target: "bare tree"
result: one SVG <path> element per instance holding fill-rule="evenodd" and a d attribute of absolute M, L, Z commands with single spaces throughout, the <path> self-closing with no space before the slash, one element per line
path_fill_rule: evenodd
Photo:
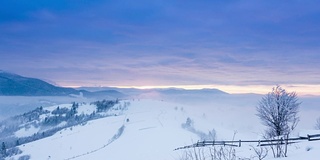
<path fill-rule="evenodd" d="M 284 89 L 279 86 L 275 86 L 272 91 L 262 98 L 257 107 L 257 115 L 260 119 L 263 125 L 267 127 L 266 133 L 267 138 L 275 138 L 279 140 L 275 145 L 275 151 L 272 147 L 273 152 L 275 157 L 287 156 L 287 144 L 285 139 L 287 139 L 290 133 L 296 126 L 299 120 L 299 118 L 297 115 L 299 107 L 301 103 L 298 101 L 297 94 L 294 92 L 289 93 Z M 284 147 L 281 145 L 285 144 Z"/>

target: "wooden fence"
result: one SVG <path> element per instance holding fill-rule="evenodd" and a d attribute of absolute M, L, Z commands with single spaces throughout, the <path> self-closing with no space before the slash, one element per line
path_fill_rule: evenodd
<path fill-rule="evenodd" d="M 200 141 L 194 144 L 177 148 L 173 150 L 177 150 L 191 148 L 199 147 L 212 146 L 224 146 L 241 147 L 242 143 L 258 143 L 257 147 L 258 146 L 262 146 L 281 145 L 288 144 L 297 143 L 304 140 L 311 141 L 313 141 L 320 140 L 320 134 L 316 134 L 312 135 L 307 135 L 307 137 L 289 138 L 270 139 L 268 140 L 243 140 L 233 141 L 235 140 L 229 141 Z"/>

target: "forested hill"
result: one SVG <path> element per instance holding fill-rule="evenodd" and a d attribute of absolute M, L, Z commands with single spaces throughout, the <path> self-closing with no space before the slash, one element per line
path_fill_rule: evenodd
<path fill-rule="evenodd" d="M 16 74 L 5 72 L 0 70 L 0 95 L 7 96 L 60 96 L 72 94 L 78 94 L 80 91 L 70 88 L 57 87 L 42 80 L 34 78 L 30 78 L 21 76 Z"/>

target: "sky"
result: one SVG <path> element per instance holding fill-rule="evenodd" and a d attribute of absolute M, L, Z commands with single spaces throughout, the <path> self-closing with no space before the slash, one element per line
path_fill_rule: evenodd
<path fill-rule="evenodd" d="M 204 0 L 198 1 L 188 0 L 57 0 L 0 0 L 0 70 L 11 72 L 25 76 L 39 78 L 60 86 L 86 86 L 157 87 L 208 88 L 222 88 L 231 92 L 260 92 L 271 91 L 270 87 L 278 84 L 287 86 L 308 94 L 320 94 L 320 0 L 314 0 Z"/>

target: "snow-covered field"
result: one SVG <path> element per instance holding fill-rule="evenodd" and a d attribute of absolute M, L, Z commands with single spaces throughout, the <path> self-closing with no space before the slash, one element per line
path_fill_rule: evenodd
<path fill-rule="evenodd" d="M 23 153 L 14 157 L 16 159 L 23 155 L 30 155 L 31 159 L 38 160 L 46 159 L 59 160 L 67 159 L 84 160 L 92 159 L 97 160 L 101 159 L 122 160 L 134 159 L 135 160 L 177 160 L 181 158 L 185 152 L 185 150 L 174 151 L 175 148 L 180 147 L 194 143 L 201 139 L 201 135 L 208 135 L 209 131 L 216 130 L 216 140 L 232 140 L 234 133 L 236 133 L 235 140 L 259 140 L 264 129 L 256 115 L 255 107 L 262 96 L 252 95 L 220 95 L 218 96 L 213 96 L 212 99 L 200 98 L 194 100 L 181 98 L 167 98 L 159 97 L 125 100 L 130 103 L 127 109 L 122 114 L 89 121 L 88 123 L 67 128 L 60 131 L 52 136 L 19 146 Z M 312 130 L 315 124 L 315 119 L 320 116 L 320 111 L 316 106 L 320 100 L 316 98 L 309 98 L 306 103 L 302 103 L 300 111 L 300 122 L 292 136 L 296 137 L 307 132 L 306 130 Z M 282 158 L 285 160 L 318 160 L 320 157 L 320 141 L 304 141 L 289 146 L 288 158 Z M 252 157 L 255 155 L 248 143 L 240 147 L 235 147 L 236 153 L 239 157 Z M 78 110 L 89 113 L 94 110 L 91 105 L 81 105 Z M 193 131 L 182 127 L 186 122 L 188 118 L 192 120 Z M 271 151 L 266 159 L 273 159 Z M 53 110 L 56 106 L 47 108 Z M 29 131 L 34 131 L 34 128 L 30 128 Z M 21 134 L 21 131 L 15 134 Z"/>

